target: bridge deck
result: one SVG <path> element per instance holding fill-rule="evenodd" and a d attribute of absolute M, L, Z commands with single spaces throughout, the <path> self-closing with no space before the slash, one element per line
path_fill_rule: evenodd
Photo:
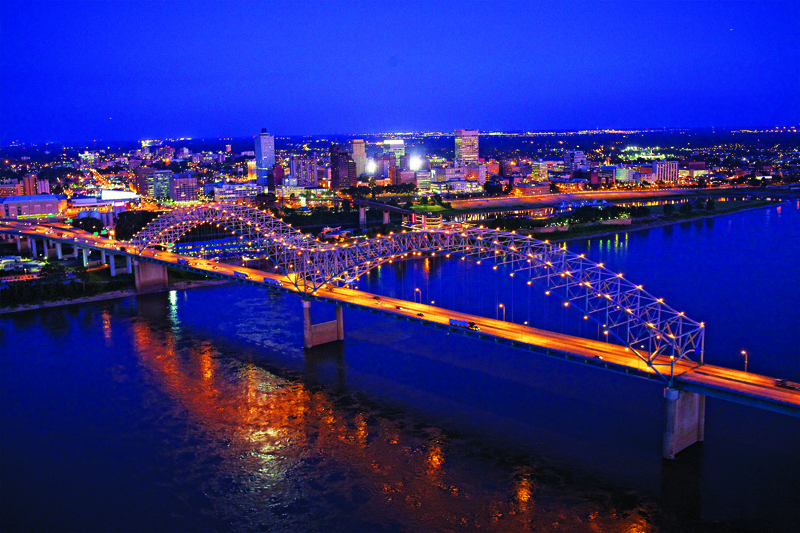
<path fill-rule="evenodd" d="M 548 355 L 585 363 L 618 372 L 657 379 L 656 372 L 626 348 L 615 344 L 597 341 L 541 330 L 523 325 L 449 310 L 429 305 L 381 296 L 377 300 L 374 294 L 346 288 L 319 289 L 313 296 L 319 299 L 375 311 L 454 330 L 464 334 L 502 342 Z M 681 361 L 675 364 L 675 381 L 679 388 L 739 403 L 800 417 L 800 392 L 777 387 L 774 378 L 717 366 Z M 172 253 L 146 250 L 141 254 L 134 253 L 134 246 L 121 251 L 119 242 L 77 231 L 62 224 L 31 226 L 24 223 L 4 221 L 0 227 L 0 233 L 28 236 L 47 239 L 162 264 L 175 268 L 202 273 L 213 277 L 253 283 L 264 286 L 262 279 L 285 280 L 284 277 L 262 271 L 220 263 L 214 263 Z M 449 319 L 475 322 L 482 329 L 478 331 L 450 327 Z M 667 358 L 657 358 L 654 364 L 662 374 L 669 376 L 671 361 Z M 247 272 L 253 279 L 244 280 L 235 276 L 233 272 Z M 287 282 L 281 289 L 287 292 L 299 292 Z M 177 264 L 178 257 L 192 261 L 191 266 Z M 47 234 L 43 232 L 54 227 L 56 232 Z"/>

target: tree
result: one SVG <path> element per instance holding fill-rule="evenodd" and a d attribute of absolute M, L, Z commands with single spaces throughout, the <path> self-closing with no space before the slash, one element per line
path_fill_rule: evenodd
<path fill-rule="evenodd" d="M 66 269 L 64 265 L 59 263 L 51 263 L 47 262 L 41 269 L 39 273 L 40 278 L 48 282 L 60 282 L 66 280 Z"/>
<path fill-rule="evenodd" d="M 680 213 L 685 214 L 691 214 L 693 208 L 690 202 L 685 202 L 681 204 L 679 209 Z"/>
<path fill-rule="evenodd" d="M 709 198 L 706 203 L 706 209 L 710 211 L 715 211 L 716 209 L 716 205 L 713 199 Z"/>
<path fill-rule="evenodd" d="M 663 207 L 663 211 L 664 215 L 670 216 L 674 214 L 675 210 L 674 204 L 669 203 L 671 204 L 665 204 Z"/>
<path fill-rule="evenodd" d="M 419 203 L 422 205 L 428 205 L 429 201 L 428 198 L 423 196 L 424 197 L 420 198 Z"/>
<path fill-rule="evenodd" d="M 90 233 L 98 233 L 103 230 L 104 226 L 101 220 L 93 217 L 87 217 L 83 218 L 77 218 L 73 220 L 72 225 L 74 227 L 86 231 Z"/>

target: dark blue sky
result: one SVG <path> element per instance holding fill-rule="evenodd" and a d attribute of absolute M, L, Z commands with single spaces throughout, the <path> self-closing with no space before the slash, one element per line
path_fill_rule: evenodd
<path fill-rule="evenodd" d="M 458 129 L 467 126 L 489 130 L 797 125 L 800 119 L 800 2 L 677 2 L 521 1 L 354 2 L 124 1 L 45 2 L 0 0 L 0 141 L 65 141 L 252 135 L 264 127 L 279 135 Z"/>

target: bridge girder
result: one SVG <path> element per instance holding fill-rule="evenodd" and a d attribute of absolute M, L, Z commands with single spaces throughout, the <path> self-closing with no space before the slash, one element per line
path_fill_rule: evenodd
<path fill-rule="evenodd" d="M 685 357 L 702 363 L 704 344 L 704 324 L 690 319 L 617 273 L 557 245 L 518 234 L 471 226 L 404 231 L 344 245 L 323 243 L 301 233 L 270 213 L 237 204 L 213 204 L 178 208 L 155 219 L 132 239 L 140 251 L 153 244 L 170 245 L 192 228 L 204 223 L 220 224 L 264 252 L 299 291 L 311 294 L 327 284 L 341 284 L 358 277 L 379 265 L 425 253 L 469 257 L 479 262 L 490 260 L 495 268 L 503 264 L 515 272 L 527 272 L 529 283 L 535 283 L 582 311 L 585 319 L 592 319 L 661 375 L 653 365 L 657 356 L 670 356 L 676 361 Z"/>

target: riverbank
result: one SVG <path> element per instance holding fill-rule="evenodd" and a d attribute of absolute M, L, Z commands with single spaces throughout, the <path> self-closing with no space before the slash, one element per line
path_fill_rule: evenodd
<path fill-rule="evenodd" d="M 92 296 L 80 297 L 72 299 L 43 302 L 39 304 L 23 305 L 13 308 L 0 308 L 0 315 L 52 307 L 56 307 L 75 304 L 122 298 L 146 294 L 176 290 L 184 290 L 202 287 L 214 286 L 229 283 L 227 280 L 195 280 L 193 281 L 184 281 L 172 283 L 168 288 L 151 291 L 142 292 L 138 292 L 134 289 L 130 289 L 114 291 L 98 294 Z"/>
<path fill-rule="evenodd" d="M 579 240 L 610 236 L 617 234 L 647 230 L 677 224 L 730 215 L 731 214 L 762 209 L 781 204 L 773 202 L 764 202 L 759 205 L 731 209 L 726 211 L 699 213 L 695 216 L 685 216 L 674 218 L 667 218 L 663 215 L 651 216 L 636 220 L 630 225 L 618 226 L 597 225 L 590 228 L 596 231 L 587 231 L 579 235 L 572 235 L 562 238 L 552 238 L 547 240 L 554 243 L 564 243 Z M 536 238 L 542 238 L 545 234 L 532 234 Z"/>

